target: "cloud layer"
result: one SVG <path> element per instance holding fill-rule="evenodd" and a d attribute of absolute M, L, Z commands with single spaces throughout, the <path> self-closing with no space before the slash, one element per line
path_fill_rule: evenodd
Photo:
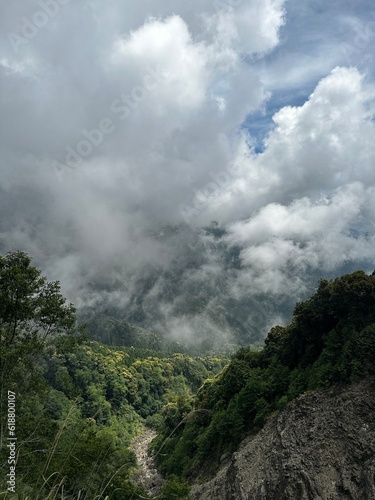
<path fill-rule="evenodd" d="M 249 311 L 264 293 L 280 302 L 285 294 L 292 301 L 305 295 L 312 277 L 362 265 L 370 269 L 374 262 L 374 225 L 375 153 L 373 64 L 370 56 L 375 36 L 375 19 L 345 2 L 339 15 L 331 22 L 331 40 L 325 30 L 319 39 L 315 32 L 322 18 L 329 19 L 329 8 L 308 0 L 288 6 L 284 0 L 159 1 L 124 6 L 120 0 L 70 2 L 66 0 L 19 1 L 8 5 L 0 22 L 3 34 L 0 70 L 2 81 L 1 114 L 0 251 L 20 248 L 29 252 L 50 278 L 61 279 L 64 292 L 79 305 L 109 300 L 130 311 L 141 282 L 152 280 L 141 293 L 148 327 L 155 323 L 175 337 L 194 338 L 197 332 L 219 330 L 213 318 L 228 299 L 248 301 Z M 183 270 L 177 296 L 168 298 L 169 269 L 178 274 L 178 266 Z M 227 231 L 218 239 L 198 229 L 216 219 Z M 205 287 L 202 310 L 192 303 L 189 314 L 181 305 Z M 265 138 L 259 149 L 256 117 L 264 117 L 257 125 Z M 267 319 L 263 313 L 263 327 L 280 314 L 274 309 Z M 221 329 L 223 336 L 231 336 L 230 328 L 223 319 Z M 235 256 L 237 264 L 228 266 L 227 256 Z M 164 233 L 167 226 L 178 228 L 166 237 Z M 355 53 L 358 68 L 350 58 Z"/>

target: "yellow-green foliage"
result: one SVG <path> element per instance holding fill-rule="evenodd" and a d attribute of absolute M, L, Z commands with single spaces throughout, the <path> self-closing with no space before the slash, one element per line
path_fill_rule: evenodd
<path fill-rule="evenodd" d="M 65 304 L 64 298 L 59 294 L 59 283 L 48 283 L 30 263 L 30 258 L 20 251 L 0 258 L 0 375 L 1 379 L 0 402 L 1 429 L 5 430 L 7 419 L 7 390 L 16 393 L 17 477 L 17 499 L 42 498 L 91 500 L 95 498 L 117 500 L 145 498 L 146 494 L 129 483 L 128 479 L 135 462 L 134 455 L 128 447 L 147 417 L 154 426 L 160 423 L 161 415 L 156 413 L 168 402 L 195 391 L 212 370 L 217 372 L 221 367 L 220 360 L 213 361 L 132 348 L 112 348 L 84 339 L 81 328 L 77 327 L 73 306 Z M 0 460 L 1 470 L 7 471 L 8 450 L 6 436 L 2 431 L 0 438 Z M 7 491 L 6 474 L 0 476 L 0 492 Z M 169 486 L 171 491 L 185 491 L 185 486 L 175 482 Z"/>
<path fill-rule="evenodd" d="M 86 341 L 67 349 L 51 344 L 39 361 L 43 368 L 35 372 L 34 395 L 23 394 L 22 385 L 18 386 L 20 402 L 17 416 L 20 430 L 18 435 L 21 445 L 18 463 L 18 493 L 32 491 L 33 496 L 37 490 L 42 495 L 52 491 L 57 494 L 56 498 L 72 498 L 80 492 L 80 498 L 92 498 L 106 487 L 105 494 L 116 490 L 137 499 L 139 495 L 127 480 L 130 471 L 134 464 L 134 456 L 129 449 L 130 443 L 145 418 L 150 425 L 160 425 L 162 418 L 162 409 L 183 397 L 190 397 L 210 374 L 220 371 L 224 361 L 220 359 L 194 358 L 179 354 L 164 355 L 150 351 L 127 348 L 113 348 L 91 341 Z M 129 498 L 118 492 L 119 498 Z M 109 478 L 114 474 L 114 479 L 108 483 Z"/>

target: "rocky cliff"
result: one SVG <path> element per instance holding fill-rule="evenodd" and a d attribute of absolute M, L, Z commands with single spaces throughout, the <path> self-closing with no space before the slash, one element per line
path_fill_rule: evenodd
<path fill-rule="evenodd" d="M 375 499 L 375 381 L 371 379 L 347 386 L 333 387 L 304 394 L 290 404 L 280 413 L 271 417 L 261 431 L 243 441 L 238 451 L 231 456 L 212 480 L 203 484 L 193 486 L 190 496 L 191 500 L 369 500 Z"/>

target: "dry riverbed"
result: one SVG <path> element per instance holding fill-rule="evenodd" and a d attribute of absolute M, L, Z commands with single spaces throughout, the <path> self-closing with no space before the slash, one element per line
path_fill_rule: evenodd
<path fill-rule="evenodd" d="M 139 469 L 131 478 L 131 481 L 135 484 L 144 488 L 151 497 L 155 497 L 159 494 L 163 484 L 163 479 L 156 469 L 154 457 L 154 453 L 149 452 L 149 446 L 152 440 L 156 437 L 157 433 L 150 429 L 145 429 L 145 431 L 133 441 L 131 448 L 136 456 Z"/>

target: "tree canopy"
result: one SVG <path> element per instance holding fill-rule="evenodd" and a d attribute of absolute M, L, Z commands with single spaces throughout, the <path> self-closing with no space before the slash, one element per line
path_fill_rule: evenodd
<path fill-rule="evenodd" d="M 5 258 L 0 256 L 0 324 L 1 360 L 0 369 L 5 370 L 6 356 L 10 351 L 14 354 L 20 350 L 24 353 L 33 354 L 40 351 L 47 337 L 62 333 L 74 333 L 76 324 L 75 309 L 72 304 L 67 304 L 60 292 L 59 281 L 48 282 L 37 268 L 31 266 L 31 259 L 26 253 L 19 251 L 6 254 Z"/>

